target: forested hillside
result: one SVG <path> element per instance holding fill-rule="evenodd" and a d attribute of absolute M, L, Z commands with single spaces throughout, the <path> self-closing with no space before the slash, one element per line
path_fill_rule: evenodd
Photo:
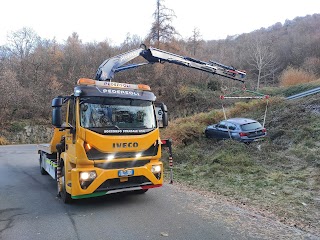
<path fill-rule="evenodd" d="M 59 43 L 52 39 L 44 39 L 31 29 L 25 28 L 11 34 L 6 45 L 0 46 L 0 107 L 2 111 L 0 117 L 0 125 L 7 126 L 13 121 L 17 122 L 26 120 L 49 123 L 51 109 L 50 104 L 53 96 L 68 94 L 72 91 L 77 80 L 82 77 L 93 78 L 98 66 L 106 59 L 119 53 L 138 47 L 141 42 L 169 51 L 207 61 L 212 60 L 246 70 L 248 74 L 246 86 L 253 89 L 258 89 L 270 86 L 279 86 L 281 78 L 287 72 L 301 72 L 308 75 L 307 81 L 320 77 L 320 13 L 314 15 L 287 20 L 284 24 L 276 23 L 272 26 L 237 36 L 231 36 L 224 40 L 206 41 L 201 40 L 201 34 L 195 30 L 190 37 L 177 38 L 172 28 L 163 38 L 150 36 L 143 39 L 135 35 L 130 35 L 118 46 L 111 45 L 108 41 L 100 42 L 83 43 L 79 35 L 75 32 L 63 43 Z M 241 87 L 239 83 L 212 75 L 168 64 L 148 66 L 118 74 L 114 80 L 119 82 L 144 83 L 149 84 L 160 100 L 164 101 L 168 105 L 171 119 L 209 110 L 217 106 L 216 99 L 221 93 L 221 89 L 228 90 Z"/>

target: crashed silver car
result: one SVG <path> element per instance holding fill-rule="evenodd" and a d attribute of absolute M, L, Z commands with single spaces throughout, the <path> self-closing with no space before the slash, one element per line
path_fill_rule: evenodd
<path fill-rule="evenodd" d="M 242 142 L 248 143 L 260 140 L 264 138 L 267 134 L 266 128 L 265 128 L 257 121 L 252 119 L 244 118 L 230 118 L 232 119 L 223 120 L 216 124 L 207 126 L 205 130 L 205 136 L 208 138 L 213 138 L 218 140 L 229 139 L 233 139 Z"/>

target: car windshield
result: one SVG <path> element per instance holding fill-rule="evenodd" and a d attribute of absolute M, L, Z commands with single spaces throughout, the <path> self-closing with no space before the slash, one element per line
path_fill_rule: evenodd
<path fill-rule="evenodd" d="M 242 125 L 241 124 L 241 129 L 244 131 L 249 131 L 254 130 L 260 128 L 262 128 L 261 124 L 257 122 L 253 122 L 251 123 L 246 124 Z"/>
<path fill-rule="evenodd" d="M 152 102 L 143 100 L 113 98 L 112 98 L 94 97 L 89 98 L 82 98 L 80 101 L 80 118 L 81 126 L 87 128 L 105 128 L 104 133 L 121 133 L 121 130 L 127 129 L 125 130 L 154 129 L 156 126 L 156 122 Z"/>

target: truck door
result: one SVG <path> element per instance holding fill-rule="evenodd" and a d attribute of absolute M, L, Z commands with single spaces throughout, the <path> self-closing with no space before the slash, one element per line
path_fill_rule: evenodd
<path fill-rule="evenodd" d="M 76 99 L 74 98 L 72 98 L 68 100 L 67 120 L 68 129 L 64 130 L 66 131 L 65 139 L 66 145 L 66 151 L 68 155 L 70 161 L 75 163 L 76 151 L 75 147 L 76 139 L 76 120 L 75 109 L 76 105 L 75 103 Z"/>

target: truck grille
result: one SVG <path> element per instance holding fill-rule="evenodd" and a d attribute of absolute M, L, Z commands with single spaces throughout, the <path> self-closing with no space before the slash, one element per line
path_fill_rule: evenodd
<path fill-rule="evenodd" d="M 91 149 L 91 150 L 87 152 L 87 156 L 89 160 L 99 160 L 108 159 L 108 158 L 111 154 L 113 157 L 113 159 L 130 158 L 135 158 L 137 153 L 138 152 L 125 152 L 109 153 L 105 153 L 101 152 L 94 148 Z M 158 144 L 150 146 L 147 150 L 146 150 L 140 153 L 142 157 L 147 156 L 153 156 L 157 155 L 159 146 Z"/>
<path fill-rule="evenodd" d="M 103 169 L 114 169 L 127 168 L 140 167 L 145 165 L 151 162 L 149 161 L 151 160 L 138 160 L 136 161 L 131 161 L 117 162 L 113 162 L 99 163 L 94 165 L 95 167 Z"/>
<path fill-rule="evenodd" d="M 116 189 L 127 188 L 132 187 L 139 186 L 142 184 L 148 183 L 152 184 L 146 177 L 142 176 L 134 176 L 128 178 L 128 181 L 124 182 L 120 182 L 120 179 L 110 179 L 106 181 L 99 186 L 96 191 L 106 191 Z"/>

